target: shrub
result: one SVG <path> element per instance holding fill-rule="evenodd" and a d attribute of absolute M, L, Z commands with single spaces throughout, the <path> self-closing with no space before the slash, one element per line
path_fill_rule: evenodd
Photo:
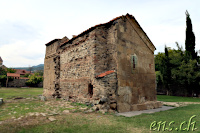
<path fill-rule="evenodd" d="M 26 80 L 26 85 L 31 86 L 36 86 L 41 82 L 43 81 L 43 77 L 38 75 L 40 74 L 39 73 L 35 73 L 35 74 L 29 76 L 29 80 L 27 82 Z"/>

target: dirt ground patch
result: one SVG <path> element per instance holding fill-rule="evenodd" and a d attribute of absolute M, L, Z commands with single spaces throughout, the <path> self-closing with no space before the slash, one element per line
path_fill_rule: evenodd
<path fill-rule="evenodd" d="M 99 127 L 95 130 L 103 130 L 105 126 L 107 131 L 108 130 L 112 131 L 112 127 L 116 130 L 123 130 L 126 132 L 142 132 L 143 130 L 136 128 L 130 126 L 129 128 L 123 123 L 115 120 L 115 116 L 111 113 L 103 114 L 99 112 L 91 110 L 92 107 L 89 107 L 83 104 L 77 103 L 73 103 L 62 100 L 58 100 L 40 101 L 35 100 L 33 101 L 29 99 L 18 99 L 16 100 L 10 100 L 3 105 L 0 109 L 0 114 L 10 114 L 8 118 L 8 115 L 4 121 L 0 121 L 0 127 L 1 133 L 13 133 L 21 131 L 24 129 L 26 131 L 30 129 L 34 129 L 40 126 L 59 125 L 61 125 L 61 129 L 57 129 L 62 131 L 62 128 L 65 128 L 73 130 L 77 127 L 82 127 L 84 131 L 87 126 L 96 129 L 93 127 Z M 45 129 L 49 127 L 42 127 L 49 132 L 54 131 L 54 129 Z M 117 126 L 120 124 L 121 128 Z M 20 113 L 25 112 L 26 113 Z"/>

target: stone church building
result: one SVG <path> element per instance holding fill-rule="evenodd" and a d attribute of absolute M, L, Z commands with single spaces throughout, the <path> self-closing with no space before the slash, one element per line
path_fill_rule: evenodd
<path fill-rule="evenodd" d="M 92 104 L 98 108 L 96 109 L 107 111 L 111 109 L 120 112 L 124 112 L 157 108 L 163 105 L 159 102 L 158 102 L 156 97 L 155 82 L 156 79 L 154 61 L 154 53 L 155 47 L 134 17 L 128 14 L 127 15 L 118 17 L 104 24 L 97 25 L 88 29 L 85 31 L 69 40 L 67 37 L 60 39 L 55 39 L 46 44 L 46 52 L 44 64 L 44 95 L 48 98 L 61 98 L 77 102 Z"/>

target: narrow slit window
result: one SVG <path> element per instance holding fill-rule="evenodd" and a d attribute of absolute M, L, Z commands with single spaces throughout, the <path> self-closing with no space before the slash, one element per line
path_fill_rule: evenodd
<path fill-rule="evenodd" d="M 133 58 L 133 69 L 135 69 L 135 58 Z"/>
<path fill-rule="evenodd" d="M 135 55 L 131 55 L 131 63 L 132 73 L 133 71 L 134 70 L 135 70 L 137 66 L 137 56 Z"/>
<path fill-rule="evenodd" d="M 93 95 L 93 85 L 90 83 L 88 86 L 88 93 L 90 97 L 91 99 Z"/>

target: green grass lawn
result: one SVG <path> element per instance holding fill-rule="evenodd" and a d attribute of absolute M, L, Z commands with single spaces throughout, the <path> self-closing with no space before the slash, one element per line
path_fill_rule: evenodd
<path fill-rule="evenodd" d="M 102 114 L 98 112 L 90 113 L 85 113 L 82 111 L 76 111 L 65 114 L 59 113 L 67 109 L 59 104 L 62 100 L 55 100 L 55 104 L 46 104 L 51 101 L 47 101 L 45 102 L 34 99 L 36 100 L 24 100 L 6 103 L 0 106 L 0 121 L 11 120 L 9 123 L 4 124 L 0 124 L 0 133 L 34 133 L 72 133 L 123 133 L 158 132 L 162 132 L 163 130 L 167 130 L 164 132 L 192 132 L 192 128 L 193 125 L 195 125 L 196 131 L 193 132 L 200 132 L 200 105 L 194 104 L 182 107 L 175 108 L 170 110 L 158 112 L 151 114 L 144 114 L 128 118 L 127 117 L 119 116 L 110 113 Z M 26 89 L 16 88 L 0 88 L 0 97 L 10 100 L 9 98 L 18 97 L 33 97 L 42 94 L 42 88 L 30 88 Z M 11 117 L 19 118 L 21 116 L 25 116 L 31 112 L 47 112 L 49 111 L 56 111 L 60 114 L 53 116 L 56 120 L 51 123 L 48 119 L 48 115 L 44 117 L 43 116 L 39 116 L 23 117 L 21 120 L 15 121 Z M 158 100 L 168 102 L 199 102 L 198 98 L 175 97 L 173 96 L 158 96 Z M 70 105 L 76 109 L 86 107 L 82 104 L 74 103 Z M 193 123 L 188 126 L 191 116 L 195 116 L 192 120 Z M 150 125 L 154 122 L 152 129 L 154 129 L 157 131 L 150 131 Z M 180 126 L 182 130 L 189 128 L 189 131 L 180 131 Z M 172 131 L 168 131 L 171 127 Z M 74 109 L 71 106 L 70 109 Z M 171 121 L 171 125 L 169 125 Z"/>
<path fill-rule="evenodd" d="M 200 98 L 187 97 L 173 96 L 161 95 L 157 95 L 157 99 L 158 101 L 169 102 L 200 102 Z"/>
<path fill-rule="evenodd" d="M 144 132 L 150 132 L 150 126 L 152 122 L 156 121 L 157 125 L 152 128 L 153 129 L 157 128 L 155 132 L 160 132 L 161 132 L 165 130 L 165 132 L 188 132 L 188 131 L 180 131 L 180 126 L 182 122 L 185 122 L 182 127 L 181 130 L 186 130 L 187 127 L 188 129 L 189 120 L 191 117 L 195 115 L 191 122 L 195 122 L 195 128 L 197 128 L 194 132 L 200 132 L 200 105 L 187 105 L 189 106 L 177 108 L 170 110 L 155 113 L 151 114 L 144 114 L 137 116 L 136 116 L 129 118 L 120 116 L 110 115 L 109 114 L 105 115 L 100 114 L 98 115 L 92 115 L 90 118 L 90 114 L 73 114 L 64 116 L 58 121 L 53 122 L 29 127 L 23 127 L 25 128 L 19 130 L 20 133 L 45 132 L 53 132 L 58 133 L 62 132 L 79 133 L 94 133 L 92 132 L 99 133 L 126 133 L 133 132 L 131 133 Z M 158 131 L 159 123 L 158 125 L 159 122 L 163 123 L 164 121 L 167 125 L 161 125 L 159 131 Z M 189 132 L 193 132 L 192 131 L 192 123 L 189 128 Z M 168 124 L 173 121 L 175 122 L 170 126 Z M 166 129 L 168 128 L 172 128 L 172 131 L 166 131 L 170 129 Z"/>
<path fill-rule="evenodd" d="M 29 97 L 33 97 L 39 95 L 41 95 L 43 92 L 43 88 L 6 88 L 2 87 L 1 89 L 0 87 L 0 98 L 2 98 L 6 100 L 9 99 L 19 97 L 27 98 Z"/>

